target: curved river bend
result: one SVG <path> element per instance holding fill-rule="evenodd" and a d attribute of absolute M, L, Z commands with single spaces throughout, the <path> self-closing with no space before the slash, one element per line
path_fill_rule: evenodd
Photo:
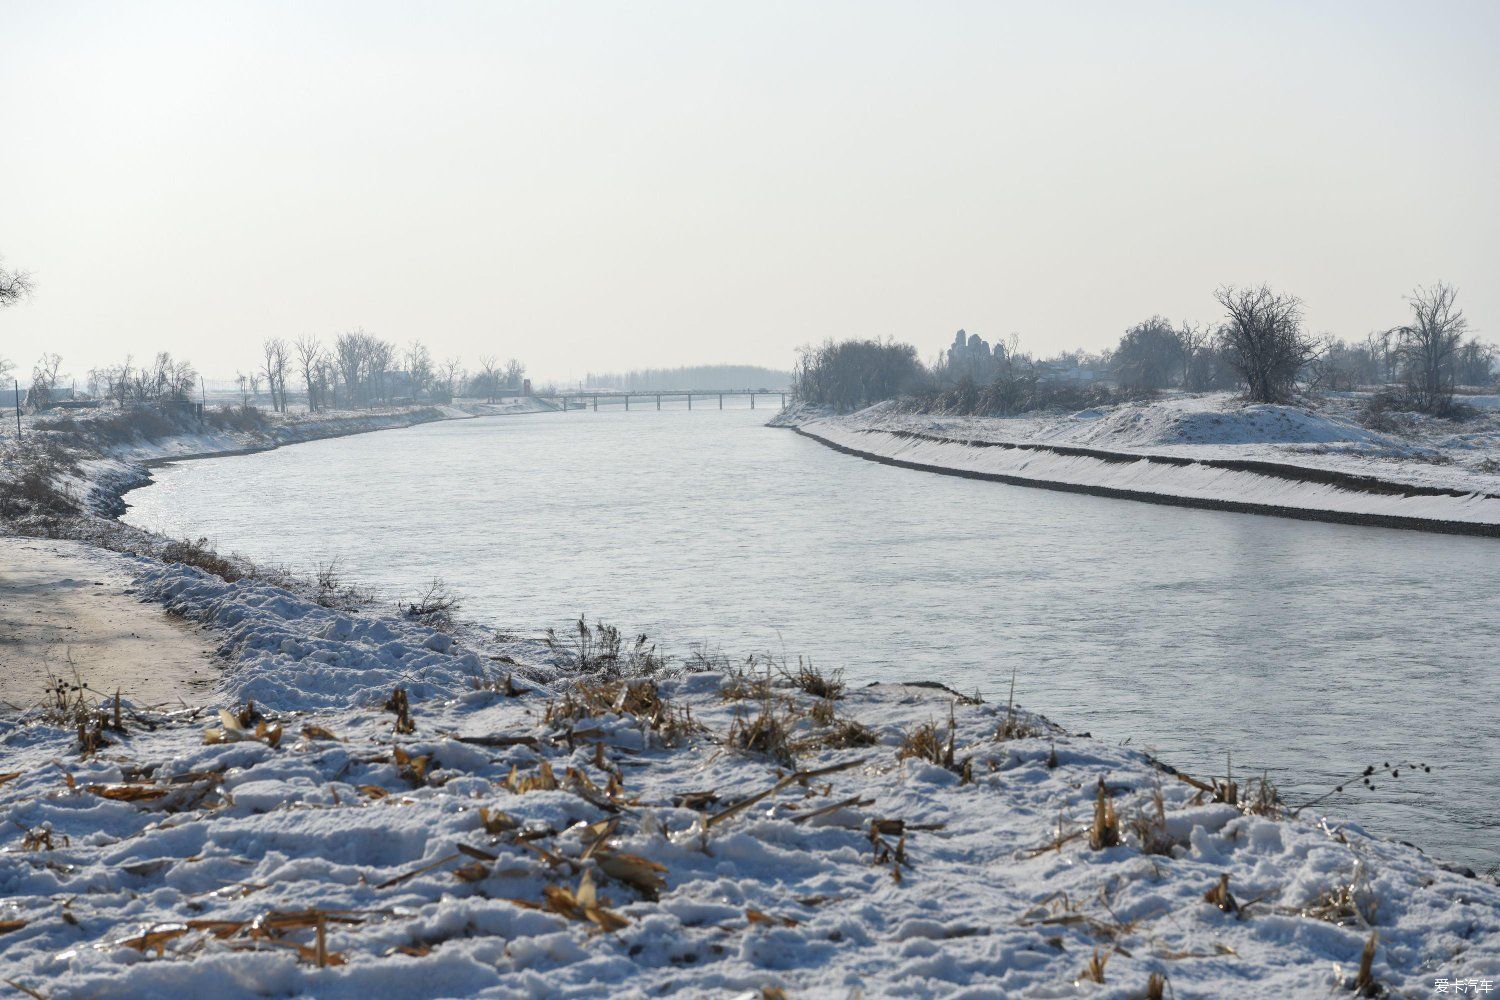
<path fill-rule="evenodd" d="M 464 596 L 464 615 L 528 635 L 586 612 L 629 630 L 645 630 L 679 655 L 699 643 L 733 654 L 768 650 L 844 669 L 850 681 L 933 679 L 1003 701 L 1014 669 L 1019 701 L 1073 729 L 1154 749 L 1164 760 L 1199 774 L 1221 773 L 1229 750 L 1237 773 L 1267 771 L 1296 804 L 1370 763 L 1411 759 L 1435 768 L 1332 803 L 1332 812 L 1479 869 L 1500 864 L 1500 822 L 1491 800 L 1499 781 L 1500 542 L 1141 504 L 924 474 L 841 455 L 799 435 L 763 427 L 768 410 L 669 409 L 555 413 L 444 422 L 160 468 L 154 485 L 130 494 L 127 522 L 174 535 L 207 535 L 222 548 L 304 569 L 336 555 L 348 576 L 398 598 L 440 574 Z"/>

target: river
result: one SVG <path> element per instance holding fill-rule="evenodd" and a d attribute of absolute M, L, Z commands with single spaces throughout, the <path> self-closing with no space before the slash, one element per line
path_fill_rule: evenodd
<path fill-rule="evenodd" d="M 1266 771 L 1295 805 L 1369 765 L 1408 759 L 1434 768 L 1337 798 L 1329 811 L 1476 869 L 1500 865 L 1500 822 L 1489 804 L 1500 779 L 1500 598 L 1500 541 L 1157 506 L 924 474 L 844 456 L 790 432 L 762 426 L 773 411 L 736 400 L 725 408 L 544 413 L 447 422 L 161 467 L 152 486 L 130 493 L 127 522 L 177 536 L 208 536 L 222 549 L 304 570 L 336 556 L 348 576 L 397 599 L 439 574 L 464 597 L 463 616 L 528 635 L 586 614 L 649 635 L 680 656 L 698 644 L 730 654 L 766 651 L 845 671 L 848 681 L 929 679 L 1004 702 L 1014 671 L 1018 701 L 1074 730 L 1143 747 L 1193 773 L 1223 775 L 1229 753 L 1237 776 Z"/>

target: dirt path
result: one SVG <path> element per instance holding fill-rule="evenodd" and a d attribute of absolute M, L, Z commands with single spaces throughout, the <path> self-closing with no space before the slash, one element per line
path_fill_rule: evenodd
<path fill-rule="evenodd" d="M 76 542 L 0 537 L 0 712 L 35 705 L 42 699 L 48 676 L 77 677 L 93 689 L 112 694 L 116 688 L 140 705 L 201 701 L 219 673 L 211 642 L 195 628 L 169 617 L 158 606 L 142 603 L 130 592 L 130 563 L 125 557 Z"/>

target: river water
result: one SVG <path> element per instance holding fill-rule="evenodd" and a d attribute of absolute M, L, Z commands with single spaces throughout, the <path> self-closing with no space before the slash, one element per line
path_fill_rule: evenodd
<path fill-rule="evenodd" d="M 1164 760 L 1198 774 L 1222 774 L 1230 751 L 1237 775 L 1267 771 L 1295 804 L 1369 765 L 1408 759 L 1434 768 L 1335 799 L 1330 812 L 1481 870 L 1500 863 L 1500 828 L 1493 797 L 1500 780 L 1500 542 L 1175 508 L 935 476 L 847 457 L 790 432 L 762 426 L 773 411 L 726 400 L 726 408 L 543 413 L 439 423 L 160 468 L 153 485 L 129 494 L 128 522 L 174 535 L 209 536 L 220 548 L 304 570 L 336 556 L 348 576 L 398 599 L 439 574 L 464 597 L 463 615 L 524 635 L 586 615 L 650 635 L 679 656 L 700 644 L 729 654 L 769 651 L 844 670 L 849 681 L 932 679 L 1003 702 L 1014 671 L 1018 701 L 1074 730 L 1155 750 Z"/>

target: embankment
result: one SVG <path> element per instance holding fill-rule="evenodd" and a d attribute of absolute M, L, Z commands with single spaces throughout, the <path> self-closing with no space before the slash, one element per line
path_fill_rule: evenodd
<path fill-rule="evenodd" d="M 122 498 L 132 490 L 151 484 L 150 469 L 173 462 L 265 451 L 292 444 L 414 426 L 440 421 L 547 411 L 555 407 L 540 400 L 528 397 L 495 404 L 467 403 L 402 408 L 375 412 L 336 412 L 274 422 L 260 429 L 211 431 L 134 441 L 108 449 L 103 457 L 83 463 L 84 475 L 77 484 L 91 512 L 116 519 L 129 507 Z"/>
<path fill-rule="evenodd" d="M 903 468 L 988 481 L 1145 502 L 1320 521 L 1500 538 L 1500 496 L 1388 482 L 1374 478 L 1251 460 L 1205 459 L 1137 454 L 1042 444 L 1021 444 L 957 439 L 908 431 L 849 426 L 834 418 L 794 425 L 797 432 L 841 452 Z"/>

